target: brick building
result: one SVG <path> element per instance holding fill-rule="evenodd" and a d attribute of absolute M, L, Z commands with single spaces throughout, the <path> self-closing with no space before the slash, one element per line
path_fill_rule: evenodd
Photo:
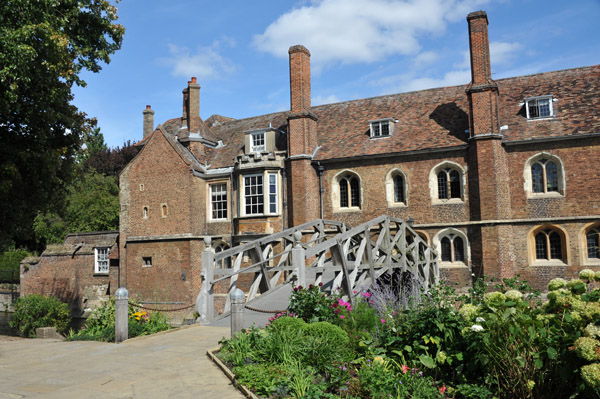
<path fill-rule="evenodd" d="M 62 244 L 50 244 L 39 257 L 32 257 L 26 258 L 21 262 L 20 279 L 21 284 L 20 295 L 39 294 L 47 296 L 53 296 L 68 304 L 74 317 L 87 317 L 95 307 L 108 299 L 110 293 L 118 288 L 119 254 L 118 235 L 117 231 L 96 232 L 69 234 Z"/>
<path fill-rule="evenodd" d="M 204 122 L 200 117 L 200 86 L 193 77 L 184 90 L 182 115 L 154 127 L 153 112 L 149 105 L 144 112 L 142 150 L 121 173 L 120 274 L 132 294 L 142 300 L 193 303 L 200 288 L 200 261 L 204 236 L 210 236 L 216 251 L 317 218 L 342 221 L 355 226 L 382 214 L 414 220 L 414 227 L 439 250 L 442 276 L 465 285 L 471 283 L 471 274 L 504 277 L 520 274 L 539 288 L 555 277 L 573 277 L 583 268 L 600 269 L 600 169 L 600 65 L 497 80 L 491 78 L 487 14 L 481 10 L 468 15 L 472 78 L 468 84 L 311 107 L 310 52 L 301 45 L 289 48 L 291 110 L 239 120 L 213 115 Z"/>

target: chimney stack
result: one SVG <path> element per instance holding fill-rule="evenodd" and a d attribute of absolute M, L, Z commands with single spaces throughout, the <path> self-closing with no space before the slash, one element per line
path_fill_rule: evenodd
<path fill-rule="evenodd" d="M 196 77 L 192 77 L 188 84 L 187 90 L 188 98 L 188 106 L 187 110 L 188 120 L 188 128 L 189 132 L 198 132 L 200 128 L 200 86 L 197 82 Z"/>
<path fill-rule="evenodd" d="M 472 80 L 466 89 L 470 107 L 470 137 L 493 135 L 500 137 L 498 87 L 491 76 L 490 56 L 487 15 L 485 11 L 471 12 L 467 17 L 469 32 L 471 66 Z"/>
<path fill-rule="evenodd" d="M 154 128 L 154 110 L 152 110 L 150 105 L 146 105 L 146 108 L 143 112 L 143 138 L 145 138 L 150 135 L 153 132 Z"/>
<path fill-rule="evenodd" d="M 310 70 L 310 51 L 301 45 L 291 46 L 289 50 L 290 78 L 290 89 L 291 105 L 290 109 L 292 114 L 296 114 L 310 111 L 311 105 L 311 93 Z"/>
<path fill-rule="evenodd" d="M 468 14 L 467 18 L 469 29 L 470 52 L 472 79 L 472 85 L 480 85 L 493 83 L 491 78 L 490 54 L 489 50 L 488 21 L 486 11 L 478 11 Z"/>

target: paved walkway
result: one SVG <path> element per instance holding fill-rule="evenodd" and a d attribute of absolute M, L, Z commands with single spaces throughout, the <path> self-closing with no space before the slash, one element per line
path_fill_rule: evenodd
<path fill-rule="evenodd" d="M 229 336 L 229 328 L 194 325 L 152 336 L 136 338 L 117 345 L 107 343 L 84 341 L 68 342 L 38 339 L 0 341 L 0 398 L 59 398 L 63 399 L 96 398 L 176 398 L 243 399 L 243 395 L 234 388 L 223 372 L 206 357 L 207 350 L 217 348 L 220 338 Z"/>

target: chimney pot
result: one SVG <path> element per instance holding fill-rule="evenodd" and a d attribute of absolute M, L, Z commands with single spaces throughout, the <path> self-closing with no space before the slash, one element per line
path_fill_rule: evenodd
<path fill-rule="evenodd" d="M 152 110 L 150 105 L 146 105 L 146 109 L 143 112 L 143 138 L 145 138 L 151 134 L 153 132 L 154 128 L 154 110 Z"/>
<path fill-rule="evenodd" d="M 301 45 L 296 45 L 289 48 L 290 87 L 290 95 L 291 105 L 290 109 L 292 113 L 301 113 L 311 110 L 311 92 L 310 69 L 310 51 Z"/>
<path fill-rule="evenodd" d="M 192 77 L 191 79 L 191 83 L 196 83 L 197 81 L 196 80 L 197 78 L 196 77 Z"/>

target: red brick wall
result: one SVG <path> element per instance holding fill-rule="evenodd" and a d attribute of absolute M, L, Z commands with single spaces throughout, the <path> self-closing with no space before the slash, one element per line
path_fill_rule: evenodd
<path fill-rule="evenodd" d="M 101 300 L 108 299 L 109 281 L 109 275 L 94 275 L 94 253 L 89 254 L 79 254 L 75 256 L 42 256 L 37 264 L 22 266 L 21 275 L 21 286 L 20 295 L 40 294 L 47 296 L 54 296 L 69 304 L 74 316 L 81 316 L 85 308 L 92 308 Z"/>

